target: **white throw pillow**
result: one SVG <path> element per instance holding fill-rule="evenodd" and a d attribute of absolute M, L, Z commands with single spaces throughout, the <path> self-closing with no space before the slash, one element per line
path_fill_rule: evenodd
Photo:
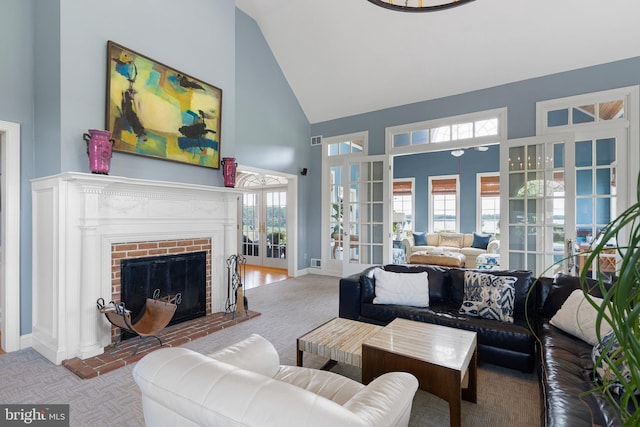
<path fill-rule="evenodd" d="M 592 345 L 597 344 L 596 324 L 597 310 L 585 299 L 584 292 L 580 289 L 575 289 L 569 296 L 550 321 L 552 325 Z M 600 326 L 600 336 L 602 337 L 611 331 L 611 327 L 607 321 L 603 320 Z M 591 297 L 597 305 L 601 305 L 603 300 L 601 298 Z"/>
<path fill-rule="evenodd" d="M 428 307 L 429 303 L 428 282 L 428 272 L 412 273 L 399 273 L 391 272 L 380 269 L 374 270 L 375 286 L 375 296 L 373 302 L 375 304 L 389 304 L 404 305 L 418 307 Z"/>

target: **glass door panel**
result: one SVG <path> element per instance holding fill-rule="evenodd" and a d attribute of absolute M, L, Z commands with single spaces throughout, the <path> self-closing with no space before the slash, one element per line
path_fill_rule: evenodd
<path fill-rule="evenodd" d="M 242 205 L 242 236 L 241 249 L 242 253 L 247 259 L 248 264 L 281 268 L 287 268 L 287 232 L 286 212 L 287 208 L 286 189 L 260 189 L 253 192 L 243 194 Z"/>
<path fill-rule="evenodd" d="M 327 222 L 330 229 L 329 245 L 325 245 L 325 255 L 328 262 L 328 270 L 343 275 L 355 273 L 372 264 L 384 264 L 390 251 L 389 233 L 384 230 L 391 230 L 388 226 L 390 205 L 387 187 L 389 183 L 388 159 L 385 155 L 374 157 L 364 157 L 360 160 L 341 159 L 328 168 L 328 199 L 331 208 L 325 211 L 328 215 Z"/>
<path fill-rule="evenodd" d="M 287 206 L 286 193 L 285 189 L 279 190 L 263 190 L 264 206 L 264 213 L 265 229 L 266 235 L 264 240 L 266 245 L 265 258 L 262 265 L 280 268 L 286 268 L 287 252 L 287 233 L 286 210 Z"/>
<path fill-rule="evenodd" d="M 625 193 L 620 191 L 621 184 L 618 177 L 625 176 L 625 161 L 618 161 L 626 158 L 626 140 L 623 133 L 610 132 L 593 135 L 589 138 L 580 138 L 576 143 L 575 173 L 576 179 L 576 242 L 575 249 L 578 254 L 577 268 L 579 273 L 586 268 L 588 276 L 593 277 L 595 271 L 600 271 L 602 277 L 606 279 L 611 277 L 616 271 L 616 257 L 613 248 L 610 254 L 604 254 L 590 266 L 584 264 L 593 243 L 598 239 L 598 235 L 606 225 L 620 213 L 620 195 Z M 613 247 L 617 242 L 607 242 Z"/>
<path fill-rule="evenodd" d="M 259 214 L 258 195 L 257 191 L 252 193 L 244 193 L 242 200 L 242 233 L 241 252 L 247 259 L 247 263 L 257 265 L 263 263 L 260 257 L 261 253 L 259 246 L 260 244 L 261 224 Z"/>
<path fill-rule="evenodd" d="M 571 144 L 566 143 L 567 138 L 548 136 L 509 141 L 501 147 L 501 181 L 508 182 L 501 192 L 501 217 L 508 218 L 508 234 L 502 238 L 505 250 L 500 261 L 509 268 L 530 270 L 537 274 L 552 275 L 559 271 L 566 271 L 570 268 L 568 261 L 562 261 L 569 255 L 565 242 L 572 237 L 567 235 L 567 229 L 572 235 L 572 227 L 567 228 L 568 223 L 572 223 L 574 207 L 573 198 L 564 196 L 573 186 L 573 182 L 567 182 L 564 167 L 564 158 L 573 157 Z"/>

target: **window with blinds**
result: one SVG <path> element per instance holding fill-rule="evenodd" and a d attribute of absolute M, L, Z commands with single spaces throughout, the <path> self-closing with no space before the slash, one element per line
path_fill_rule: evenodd
<path fill-rule="evenodd" d="M 430 211 L 430 230 L 433 232 L 455 232 L 458 230 L 459 218 L 459 205 L 458 176 L 449 176 L 451 177 L 430 178 L 430 198 L 432 207 Z"/>
<path fill-rule="evenodd" d="M 414 190 L 414 179 L 409 179 L 405 180 L 394 180 L 393 185 L 393 213 L 404 213 L 405 217 L 405 221 L 403 225 L 403 230 L 406 231 L 413 230 Z"/>
<path fill-rule="evenodd" d="M 482 233 L 495 235 L 499 240 L 500 206 L 500 185 L 499 174 L 478 174 L 478 192 L 477 225 L 477 229 Z"/>

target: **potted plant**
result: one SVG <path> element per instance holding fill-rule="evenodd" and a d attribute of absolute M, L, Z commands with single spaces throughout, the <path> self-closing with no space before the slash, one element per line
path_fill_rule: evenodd
<path fill-rule="evenodd" d="M 596 328 L 599 343 L 603 347 L 599 362 L 610 371 L 609 378 L 603 379 L 594 391 L 601 392 L 610 403 L 619 409 L 624 427 L 640 426 L 640 339 L 640 325 L 639 321 L 640 307 L 640 175 L 638 175 L 637 201 L 614 220 L 597 236 L 580 275 L 580 279 L 583 289 L 587 290 L 587 280 L 588 266 L 596 263 L 595 275 L 604 297 L 601 305 L 596 304 L 585 290 L 586 299 L 598 310 Z M 599 269 L 599 255 L 616 250 L 619 261 L 616 273 L 618 277 L 613 286 L 606 287 Z M 612 339 L 603 341 L 603 337 L 599 334 L 600 324 L 604 321 L 609 322 L 612 328 Z M 613 247 L 609 242 L 617 242 Z"/>

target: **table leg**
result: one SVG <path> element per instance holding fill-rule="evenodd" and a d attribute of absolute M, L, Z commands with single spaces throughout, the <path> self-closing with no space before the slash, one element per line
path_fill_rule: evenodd
<path fill-rule="evenodd" d="M 477 347 L 474 352 L 468 368 L 468 373 L 469 379 L 467 388 L 462 390 L 462 398 L 467 401 L 474 403 L 477 403 Z"/>
<path fill-rule="evenodd" d="M 300 350 L 299 339 L 296 339 L 296 363 L 298 367 L 302 367 L 303 365 L 303 352 L 304 351 Z"/>

